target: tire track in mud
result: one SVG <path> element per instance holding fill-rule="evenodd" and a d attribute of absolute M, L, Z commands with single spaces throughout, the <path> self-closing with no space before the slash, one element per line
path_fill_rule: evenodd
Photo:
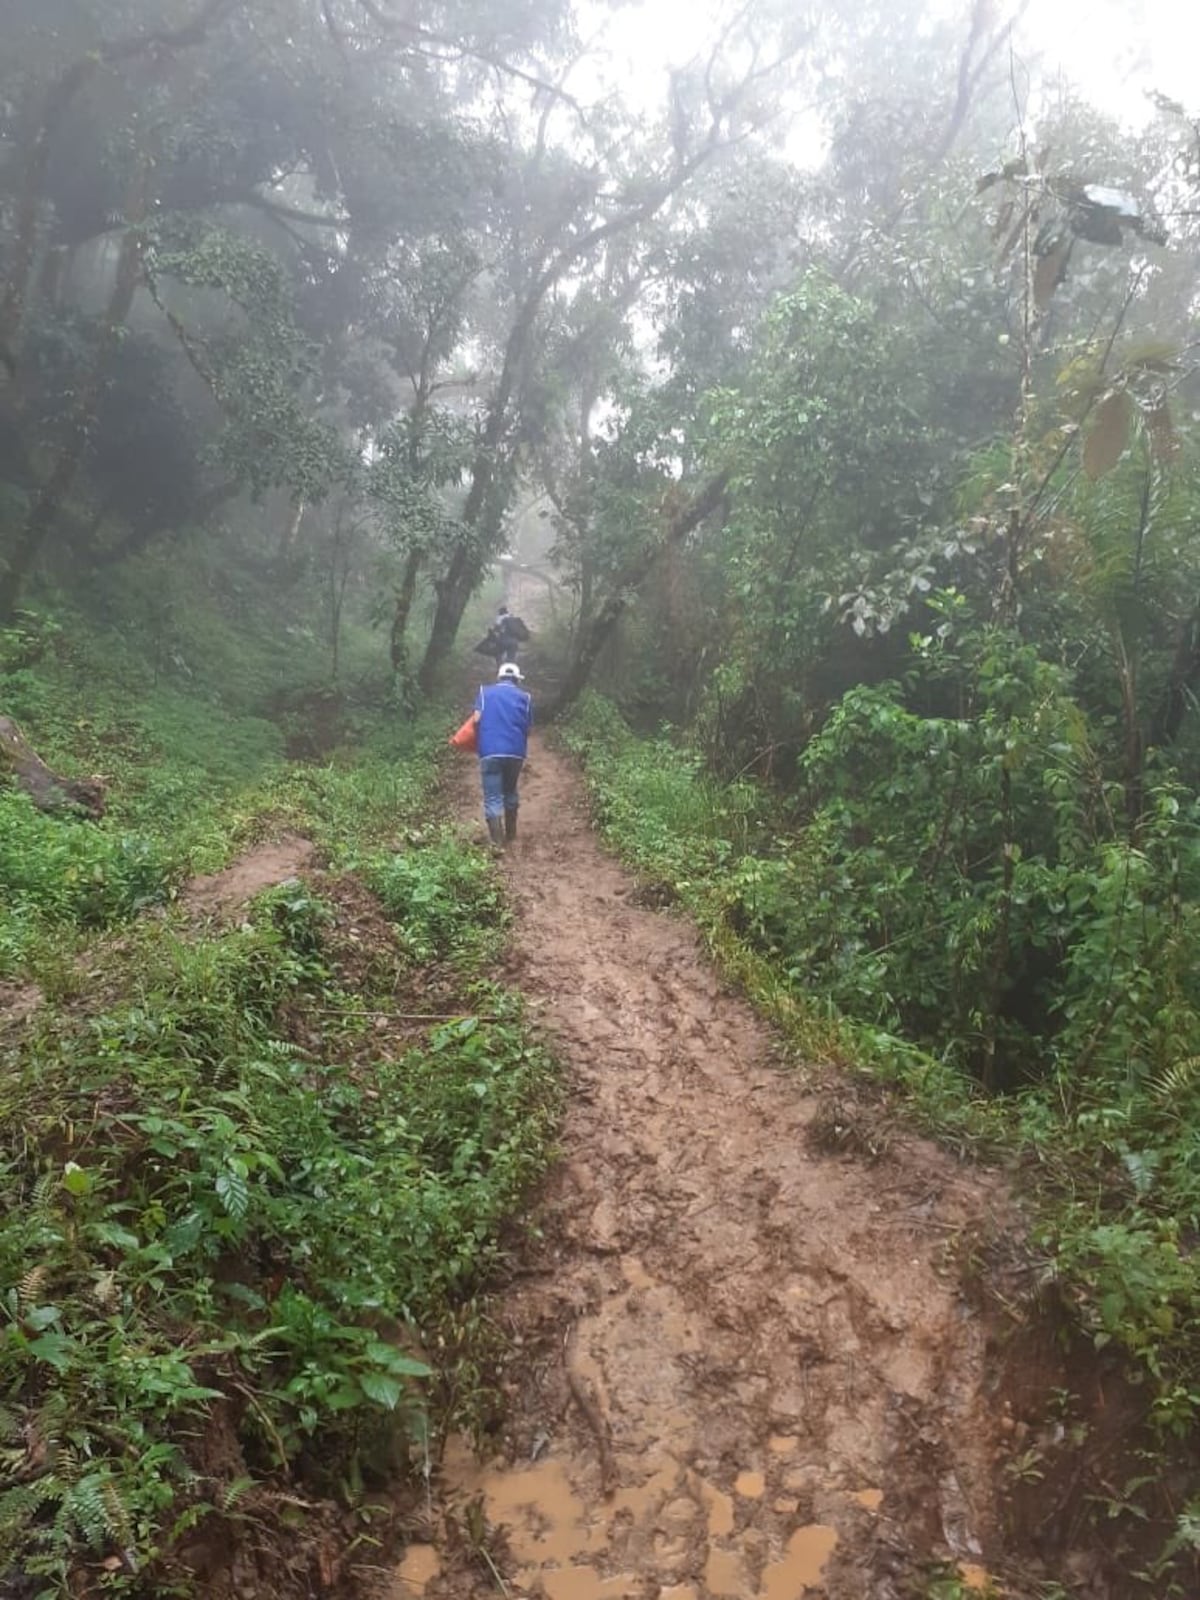
<path fill-rule="evenodd" d="M 503 1460 L 480 1462 L 452 1440 L 442 1462 L 442 1489 L 450 1509 L 480 1495 L 511 1590 L 554 1600 L 698 1600 L 899 1599 L 915 1564 L 935 1556 L 955 1559 L 970 1582 L 1003 1556 L 995 1480 L 996 1400 L 989 1396 L 987 1329 L 958 1291 L 945 1259 L 947 1239 L 1010 1205 L 999 1183 L 904 1135 L 878 1165 L 814 1152 L 806 1136 L 820 1101 L 776 1062 L 777 1040 L 745 1001 L 725 988 L 685 920 L 638 906 L 633 878 L 601 849 L 588 823 L 582 785 L 569 761 L 537 741 L 523 788 L 520 841 L 504 865 L 516 913 L 506 976 L 528 996 L 567 1067 L 570 1089 L 559 1163 L 538 1211 L 541 1230 L 504 1295 L 500 1315 L 517 1342 L 507 1381 L 508 1422 Z M 495 1591 L 492 1580 L 414 1545 L 392 1583 L 396 1599 Z M 474 775 L 464 764 L 460 811 L 480 827 Z"/>

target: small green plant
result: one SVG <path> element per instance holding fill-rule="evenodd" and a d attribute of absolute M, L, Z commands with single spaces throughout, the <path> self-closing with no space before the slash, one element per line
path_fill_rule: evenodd
<path fill-rule="evenodd" d="M 439 950 L 451 950 L 460 961 L 475 962 L 492 950 L 508 921 L 499 886 L 485 859 L 476 851 L 464 848 L 461 838 L 450 830 L 438 832 L 418 850 L 401 851 L 367 865 L 367 878 L 398 926 L 403 945 L 410 959 L 417 963 L 429 962 Z"/>
<path fill-rule="evenodd" d="M 975 1572 L 968 1572 L 961 1564 L 938 1561 L 932 1564 L 920 1580 L 916 1593 L 920 1600 L 999 1600 L 1002 1592 L 988 1577 L 976 1578 Z"/>

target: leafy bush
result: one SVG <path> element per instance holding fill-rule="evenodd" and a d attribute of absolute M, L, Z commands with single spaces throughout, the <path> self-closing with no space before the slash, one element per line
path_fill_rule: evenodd
<path fill-rule="evenodd" d="M 654 740 L 635 739 L 615 707 L 599 695 L 584 695 L 564 731 L 568 747 L 589 761 L 589 785 L 598 822 L 620 842 L 623 853 L 648 874 L 682 888 L 766 838 L 771 806 L 763 789 L 749 782 L 720 783 L 706 773 L 701 757 L 664 735 Z"/>
<path fill-rule="evenodd" d="M 109 775 L 110 815 L 100 826 L 41 816 L 22 795 L 0 792 L 0 971 L 64 975 L 5 1063 L 0 1109 L 0 1587 L 17 1571 L 51 1595 L 71 1592 L 85 1569 L 110 1592 L 188 1592 L 189 1574 L 172 1563 L 172 1550 L 195 1524 L 228 1516 L 259 1477 L 289 1473 L 350 1499 L 369 1471 L 396 1472 L 412 1437 L 423 1437 L 433 1380 L 470 1410 L 474 1390 L 452 1370 L 478 1358 L 462 1337 L 473 1326 L 470 1299 L 495 1260 L 500 1232 L 545 1159 L 554 1116 L 553 1075 L 512 998 L 471 975 L 505 923 L 499 886 L 484 857 L 420 821 L 436 775 L 445 717 L 394 718 L 382 705 L 363 744 L 321 765 L 283 765 L 278 730 L 249 712 L 204 704 L 175 681 L 148 686 L 135 655 L 48 630 L 34 671 L 10 639 L 0 694 L 56 766 Z M 260 898 L 244 926 L 203 938 L 176 917 L 136 918 L 190 870 L 215 870 L 254 840 L 291 828 L 313 839 L 335 867 L 357 869 L 396 920 L 399 959 L 377 953 L 348 995 L 335 977 L 330 909 L 294 882 Z M 395 1050 L 382 1049 L 362 1007 L 396 1008 L 395 983 L 424 986 L 423 967 L 436 968 L 437 1010 L 459 1003 L 465 1015 Z M 89 932 L 129 920 L 121 938 L 87 946 L 86 994 L 75 954 Z M 219 1470 L 209 1460 L 210 1439 L 227 1439 Z M 439 1351 L 439 1371 L 430 1373 L 421 1348 Z"/>

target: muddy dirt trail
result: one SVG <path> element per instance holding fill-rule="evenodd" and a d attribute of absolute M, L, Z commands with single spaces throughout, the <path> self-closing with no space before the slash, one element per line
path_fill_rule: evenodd
<path fill-rule="evenodd" d="M 505 1531 L 493 1553 L 513 1593 L 567 1600 L 625 1596 L 672 1600 L 885 1600 L 905 1594 L 914 1567 L 936 1555 L 958 1563 L 966 1581 L 980 1583 L 1003 1552 L 994 1492 L 997 1403 L 988 1393 L 986 1329 L 956 1288 L 947 1242 L 1006 1203 L 1000 1189 L 921 1141 L 899 1136 L 878 1164 L 816 1151 L 810 1129 L 823 1104 L 779 1058 L 774 1035 L 720 979 L 684 919 L 640 906 L 635 881 L 600 848 L 588 824 L 581 782 L 569 761 L 539 741 L 523 789 L 520 841 L 505 863 L 516 912 L 507 975 L 536 1006 L 570 1076 L 562 1159 L 541 1201 L 541 1240 L 526 1250 L 499 1313 L 518 1346 L 509 1374 L 503 1457 L 481 1463 L 453 1441 L 442 1463 L 442 1488 L 451 1507 L 481 1496 L 489 1524 Z M 468 1565 L 413 1546 L 393 1585 L 394 1596 L 460 1596 L 477 1586 Z M 479 828 L 475 773 L 464 764 L 459 808 Z"/>
<path fill-rule="evenodd" d="M 219 873 L 194 877 L 185 885 L 182 898 L 186 906 L 201 912 L 228 912 L 241 906 L 255 895 L 297 876 L 312 863 L 316 849 L 311 841 L 293 834 L 286 834 L 280 838 L 253 847 Z"/>

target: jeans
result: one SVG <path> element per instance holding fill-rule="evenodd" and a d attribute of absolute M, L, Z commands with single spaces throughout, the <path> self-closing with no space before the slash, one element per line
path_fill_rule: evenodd
<path fill-rule="evenodd" d="M 518 785 L 524 758 L 501 756 L 481 757 L 479 762 L 483 793 L 484 815 L 489 818 L 500 817 L 507 811 L 515 812 L 519 806 Z"/>

